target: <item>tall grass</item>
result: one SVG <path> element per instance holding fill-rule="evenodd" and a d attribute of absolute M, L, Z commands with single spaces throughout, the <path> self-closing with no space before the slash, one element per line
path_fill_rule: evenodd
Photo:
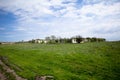
<path fill-rule="evenodd" d="M 14 66 L 10 66 L 12 67 L 15 69 L 18 74 L 30 80 L 34 80 L 34 77 L 37 75 L 50 75 L 54 76 L 55 80 L 120 80 L 120 56 L 120 42 L 102 42 L 98 43 L 93 43 L 75 44 L 20 44 L 4 45 L 0 45 L 0 55 L 5 56 L 8 58 L 9 62 L 9 64 L 14 65 L 15 65 L 20 68 L 20 70 L 16 69 L 15 68 Z"/>

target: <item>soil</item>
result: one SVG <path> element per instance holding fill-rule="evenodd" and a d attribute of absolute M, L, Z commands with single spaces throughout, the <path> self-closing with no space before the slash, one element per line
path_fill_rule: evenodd
<path fill-rule="evenodd" d="M 12 74 L 15 78 L 15 80 L 28 80 L 26 79 L 25 79 L 16 74 L 17 73 L 8 66 L 3 63 L 1 59 L 0 61 L 0 64 L 3 68 L 5 72 L 6 70 L 6 73 Z M 0 80 L 8 80 L 6 76 L 6 75 L 1 72 L 0 73 Z"/>
<path fill-rule="evenodd" d="M 5 76 L 1 71 L 0 74 L 0 80 L 7 80 Z"/>

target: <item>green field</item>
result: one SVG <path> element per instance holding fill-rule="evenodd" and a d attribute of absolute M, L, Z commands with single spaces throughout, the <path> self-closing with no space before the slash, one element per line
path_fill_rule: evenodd
<path fill-rule="evenodd" d="M 6 57 L 7 59 L 7 64 L 16 71 L 18 75 L 19 75 L 30 80 L 34 80 L 34 77 L 38 75 L 49 75 L 54 76 L 55 80 L 120 80 L 120 42 L 101 42 L 97 43 L 93 42 L 94 43 L 75 44 L 32 44 L 28 43 L 18 44 L 0 45 L 0 56 Z"/>

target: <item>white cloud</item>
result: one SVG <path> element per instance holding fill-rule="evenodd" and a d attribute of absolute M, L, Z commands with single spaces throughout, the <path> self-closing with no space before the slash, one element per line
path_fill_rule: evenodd
<path fill-rule="evenodd" d="M 120 14 L 120 10 L 119 6 L 120 8 L 120 3 L 115 3 L 112 5 L 106 5 L 102 3 L 98 4 L 92 5 L 87 5 L 85 6 L 80 10 L 81 14 L 87 14 L 91 13 L 99 16 L 104 16 L 102 17 L 109 15 L 111 15 Z"/>
<path fill-rule="evenodd" d="M 26 35 L 29 39 L 35 37 L 44 37 L 50 35 L 55 35 L 60 36 L 69 37 L 80 34 L 81 35 L 85 37 L 90 36 L 104 37 L 110 40 L 116 40 L 120 39 L 119 36 L 115 36 L 119 34 L 120 35 L 120 26 L 119 21 L 120 23 L 120 18 L 116 18 L 119 17 L 120 17 L 120 2 L 113 3 L 111 4 L 107 4 L 107 0 L 92 0 L 92 2 L 89 0 L 84 0 L 83 3 L 79 4 L 75 4 L 77 0 L 49 0 L 34 0 L 36 1 L 31 0 L 27 1 L 23 0 L 5 0 L 7 1 L 1 0 L 0 7 L 0 8 L 5 10 L 11 12 L 17 16 L 18 16 L 18 23 L 15 28 L 14 30 Z M 54 10 L 51 6 L 55 8 L 57 9 L 55 10 Z M 81 7 L 79 7 L 76 5 L 81 5 Z M 86 3 L 85 5 L 83 4 Z M 94 4 L 91 3 L 96 3 Z M 29 35 L 34 35 L 32 36 Z M 66 1 L 66 5 L 65 3 Z"/>

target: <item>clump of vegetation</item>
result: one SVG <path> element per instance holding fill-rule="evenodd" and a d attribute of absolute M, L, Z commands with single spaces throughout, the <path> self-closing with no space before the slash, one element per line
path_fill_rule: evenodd
<path fill-rule="evenodd" d="M 120 79 L 119 75 L 120 77 L 120 42 L 101 42 L 99 43 L 95 42 L 93 43 L 75 44 L 47 44 L 49 45 L 43 44 L 32 44 L 28 43 L 22 44 L 2 45 L 0 45 L 0 55 L 8 57 L 8 59 L 9 63 L 14 64 L 20 68 L 22 70 L 20 71 L 16 70 L 17 73 L 21 76 L 30 80 L 36 79 L 35 78 L 36 75 L 41 75 L 45 76 L 49 75 L 54 77 L 55 79 L 56 80 L 118 80 Z"/>

